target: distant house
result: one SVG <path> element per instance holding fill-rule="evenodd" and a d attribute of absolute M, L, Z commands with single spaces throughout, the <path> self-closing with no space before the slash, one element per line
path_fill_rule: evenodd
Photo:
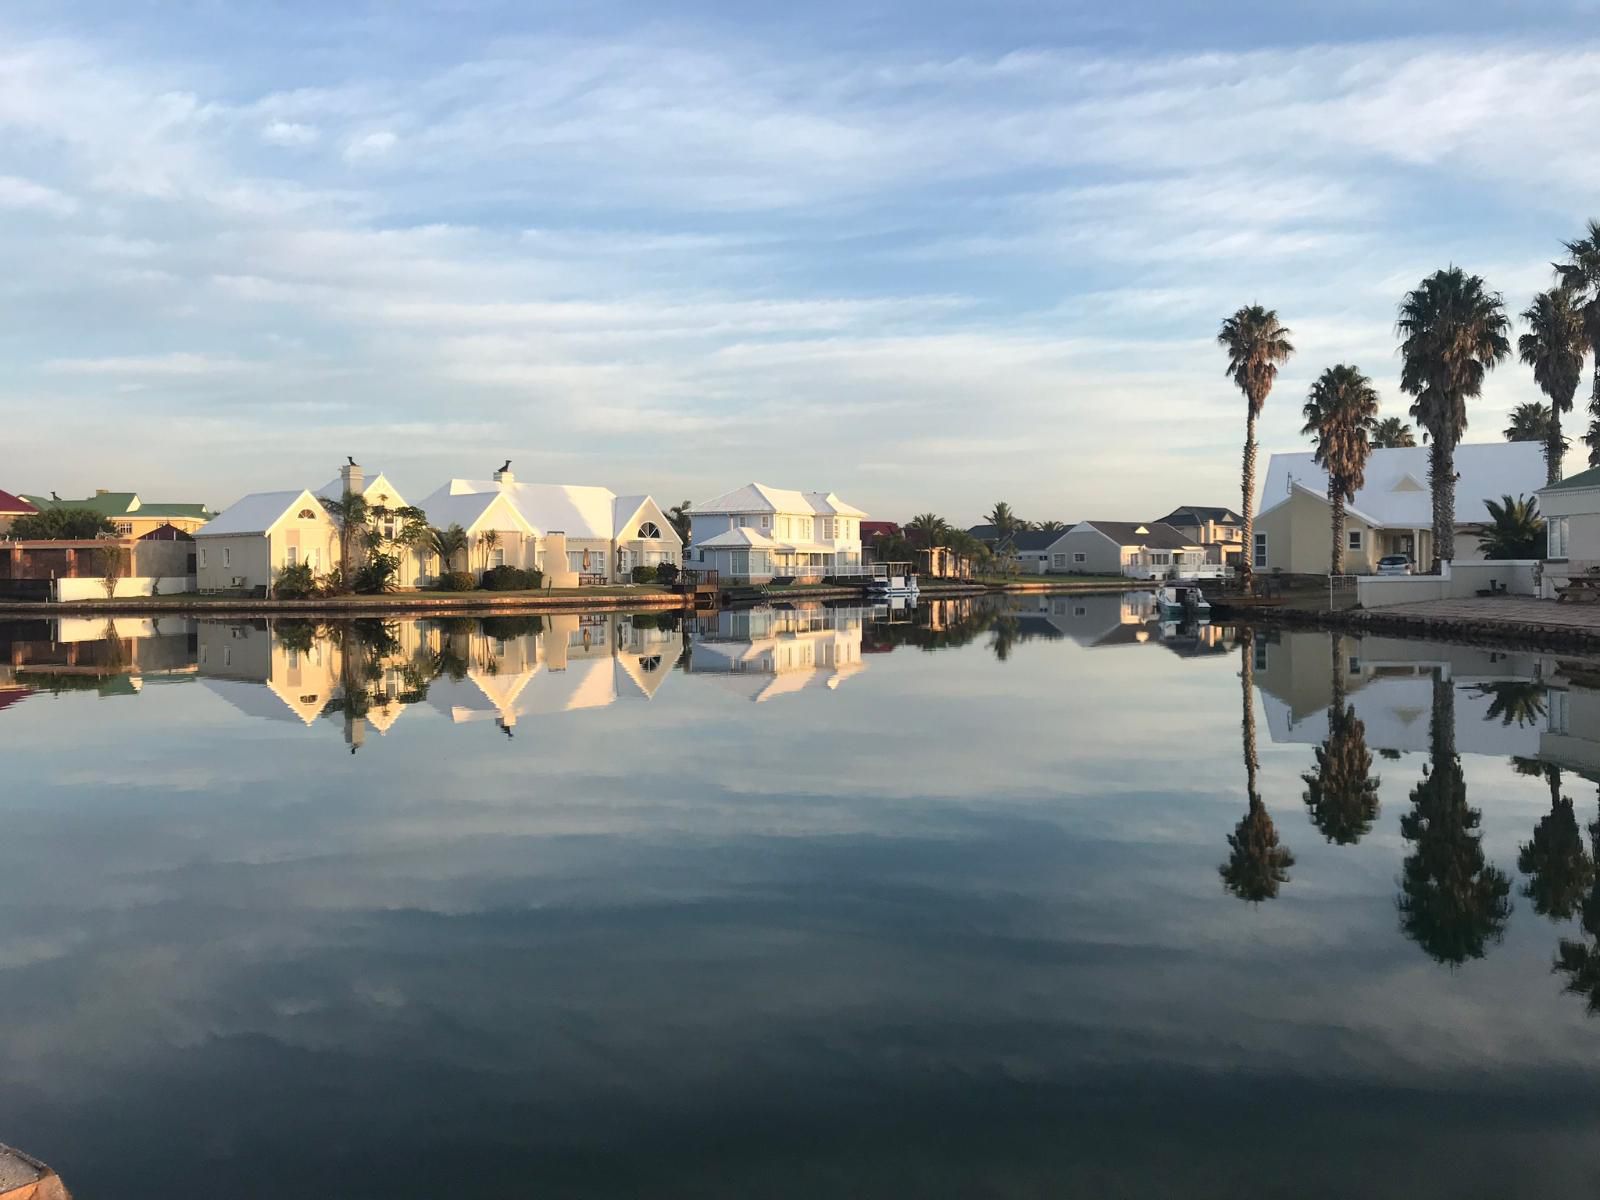
<path fill-rule="evenodd" d="M 340 468 L 339 477 L 325 484 L 314 493 L 321 500 L 341 501 L 347 495 L 363 497 L 376 515 L 376 526 L 383 536 L 392 540 L 400 523 L 394 512 L 410 505 L 390 480 L 380 471 L 373 474 L 369 480 L 362 465 L 350 462 Z M 429 581 L 427 566 L 430 556 L 427 549 L 396 544 L 386 551 L 398 559 L 397 582 L 401 587 L 420 587 Z"/>
<path fill-rule="evenodd" d="M 109 519 L 117 534 L 124 537 L 140 538 L 163 524 L 170 524 L 185 532 L 194 533 L 213 516 L 203 503 L 147 503 L 135 492 L 114 492 L 99 488 L 93 496 L 81 499 L 62 499 L 53 493 L 47 497 L 28 495 L 21 497 L 40 511 L 55 509 L 86 509 Z"/>
<path fill-rule="evenodd" d="M 1575 576 L 1587 575 L 1591 569 L 1600 565 L 1600 468 L 1592 468 L 1539 490 L 1537 497 L 1540 511 L 1546 520 L 1547 550 L 1542 572 L 1541 594 L 1551 599 Z"/>
<path fill-rule="evenodd" d="M 16 517 L 38 514 L 39 508 L 25 499 L 0 489 L 0 534 L 8 531 Z"/>
<path fill-rule="evenodd" d="M 197 587 L 202 591 L 261 591 L 267 595 L 283 568 L 306 562 L 318 576 L 339 564 L 339 530 L 317 497 L 309 490 L 251 493 L 227 508 L 195 533 Z"/>
<path fill-rule="evenodd" d="M 1196 506 L 1178 507 L 1155 523 L 1170 525 L 1190 540 L 1203 546 L 1207 553 L 1207 562 L 1238 565 L 1243 552 L 1243 518 L 1235 511 L 1226 507 Z"/>
<path fill-rule="evenodd" d="M 729 579 L 765 582 L 777 577 L 816 579 L 837 574 L 859 574 L 862 569 L 862 521 L 868 515 L 829 492 L 800 492 L 751 483 L 691 508 L 691 566 L 714 569 Z"/>
<path fill-rule="evenodd" d="M 1166 524 L 1110 521 L 1083 521 L 1060 535 L 1050 548 L 1051 569 L 1085 574 L 1120 575 L 1142 579 L 1162 579 L 1175 572 L 1182 575 L 1200 574 L 1206 563 L 1206 547 Z"/>
<path fill-rule="evenodd" d="M 1056 555 L 1055 548 L 1069 530 L 1063 529 L 1049 531 L 1025 530 L 1013 534 L 1010 541 L 1014 560 L 1024 574 L 1044 574 L 1050 571 L 1069 569 L 1055 562 Z M 994 545 L 1000 544 L 997 537 Z"/>
<path fill-rule="evenodd" d="M 1432 497 L 1429 483 L 1428 446 L 1372 450 L 1365 471 L 1365 484 L 1346 507 L 1345 570 L 1351 574 L 1370 574 L 1384 555 L 1408 554 L 1425 571 L 1432 562 Z M 1331 508 L 1327 495 L 1327 476 L 1309 452 L 1272 454 L 1254 527 L 1253 565 L 1257 571 L 1271 570 L 1297 574 L 1326 574 L 1330 566 Z M 1542 489 L 1547 473 L 1541 444 L 1530 442 L 1462 444 L 1456 448 L 1456 555 L 1464 561 L 1483 559 L 1478 536 L 1489 517 L 1484 503 L 1506 495 L 1531 497 Z"/>

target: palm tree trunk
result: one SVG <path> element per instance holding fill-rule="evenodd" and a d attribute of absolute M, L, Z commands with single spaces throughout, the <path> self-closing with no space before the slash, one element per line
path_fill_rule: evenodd
<path fill-rule="evenodd" d="M 1241 558 L 1241 580 L 1246 596 L 1254 593 L 1254 529 L 1253 498 L 1257 450 L 1255 433 L 1256 417 L 1252 408 L 1247 410 L 1247 434 L 1243 450 L 1242 473 L 1242 506 L 1244 549 Z"/>
<path fill-rule="evenodd" d="M 1547 471 L 1547 485 L 1554 485 L 1560 481 L 1562 473 L 1563 443 L 1561 433 L 1560 406 L 1552 396 L 1552 417 L 1549 440 L 1546 447 Z"/>
<path fill-rule="evenodd" d="M 1455 555 L 1454 537 L 1455 527 L 1455 501 L 1456 483 L 1454 465 L 1455 431 L 1449 431 L 1449 437 L 1440 440 L 1441 478 L 1435 481 L 1434 489 L 1436 504 L 1435 559 L 1437 564 L 1453 560 Z"/>
<path fill-rule="evenodd" d="M 1432 681 L 1432 707 L 1430 727 L 1430 753 L 1433 769 L 1437 770 L 1456 755 L 1455 707 L 1453 682 L 1444 677 L 1446 668 L 1439 667 L 1434 670 Z"/>
<path fill-rule="evenodd" d="M 1257 777 L 1259 766 L 1256 741 L 1256 726 L 1253 702 L 1254 683 L 1253 679 L 1254 663 L 1253 643 L 1255 635 L 1253 629 L 1244 629 L 1241 641 L 1241 668 L 1242 708 L 1241 729 L 1247 780 L 1247 794 L 1252 805 L 1258 802 Z"/>
<path fill-rule="evenodd" d="M 1336 576 L 1344 574 L 1344 535 L 1346 520 L 1345 502 L 1342 489 L 1330 482 L 1330 490 L 1335 491 L 1332 500 L 1332 541 L 1330 565 L 1330 573 Z"/>

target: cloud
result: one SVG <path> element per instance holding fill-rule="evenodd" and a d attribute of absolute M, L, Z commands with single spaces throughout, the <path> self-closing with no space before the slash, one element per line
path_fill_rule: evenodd
<path fill-rule="evenodd" d="M 270 144 L 288 147 L 302 147 L 311 145 L 319 141 L 320 133 L 314 126 L 297 122 L 277 120 L 267 125 L 262 131 L 262 139 Z"/>
<path fill-rule="evenodd" d="M 348 143 L 344 152 L 345 160 L 352 162 L 374 161 L 385 158 L 392 152 L 398 142 L 398 136 L 391 131 L 381 130 L 359 136 Z"/>
<path fill-rule="evenodd" d="M 56 217 L 68 217 L 79 211 L 79 204 L 75 199 L 52 188 L 16 176 L 0 175 L 0 209 L 37 212 Z"/>

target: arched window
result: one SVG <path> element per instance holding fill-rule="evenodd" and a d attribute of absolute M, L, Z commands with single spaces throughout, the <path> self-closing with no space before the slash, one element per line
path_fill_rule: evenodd
<path fill-rule="evenodd" d="M 641 539 L 660 539 L 662 535 L 659 527 L 653 522 L 647 521 L 641 525 L 636 536 Z"/>
<path fill-rule="evenodd" d="M 312 509 L 307 508 L 299 511 L 296 518 L 304 520 L 315 520 L 315 515 Z"/>

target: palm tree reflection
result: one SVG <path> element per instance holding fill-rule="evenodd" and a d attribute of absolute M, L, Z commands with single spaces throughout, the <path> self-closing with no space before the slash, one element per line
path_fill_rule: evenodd
<path fill-rule="evenodd" d="M 1328 737 L 1315 750 L 1317 771 L 1301 776 L 1307 787 L 1303 797 L 1313 823 L 1330 843 L 1352 845 L 1369 832 L 1379 812 L 1379 778 L 1371 774 L 1373 759 L 1365 740 L 1365 726 L 1346 701 L 1339 635 L 1329 634 L 1333 693 L 1328 715 Z"/>
<path fill-rule="evenodd" d="M 1499 941 L 1510 913 L 1510 878 L 1485 860 L 1478 828 L 1482 814 L 1468 805 L 1465 780 L 1455 742 L 1454 687 L 1441 671 L 1434 674 L 1430 740 L 1430 762 L 1411 794 L 1412 809 L 1401 820 L 1401 833 L 1414 848 L 1403 863 L 1398 906 L 1402 930 L 1437 961 L 1453 965 L 1484 956 L 1489 944 Z"/>
<path fill-rule="evenodd" d="M 1577 913 L 1594 879 L 1594 865 L 1575 816 L 1573 801 L 1562 795 L 1562 776 L 1560 767 L 1528 759 L 1513 759 L 1513 765 L 1521 773 L 1546 778 L 1550 788 L 1551 808 L 1537 823 L 1531 841 L 1520 846 L 1517 868 L 1528 877 L 1521 893 L 1532 901 L 1535 911 L 1554 920 L 1565 921 Z"/>
<path fill-rule="evenodd" d="M 1253 902 L 1276 898 L 1281 885 L 1290 881 L 1288 870 L 1294 863 L 1294 856 L 1287 847 L 1281 845 L 1275 826 L 1260 797 L 1258 787 L 1259 760 L 1257 755 L 1254 704 L 1254 632 L 1248 629 L 1241 632 L 1242 733 L 1247 785 L 1248 808 L 1246 814 L 1228 837 L 1229 858 L 1218 868 L 1226 890 L 1241 899 Z"/>

